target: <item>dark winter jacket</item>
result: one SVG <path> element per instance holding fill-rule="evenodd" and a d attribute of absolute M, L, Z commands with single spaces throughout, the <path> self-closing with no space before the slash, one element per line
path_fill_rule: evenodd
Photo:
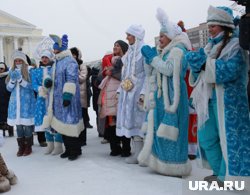
<path fill-rule="evenodd" d="M 93 94 L 92 102 L 93 104 L 93 108 L 97 113 L 98 109 L 98 103 L 97 105 L 99 95 L 100 93 L 100 88 L 99 90 L 98 86 L 101 82 L 102 81 L 98 81 L 98 75 L 100 71 L 100 70 L 94 67 L 91 70 L 91 83 Z"/>
<path fill-rule="evenodd" d="M 0 123 L 5 122 L 7 122 L 8 110 L 8 106 L 10 97 L 10 93 L 8 90 L 7 92 L 5 80 L 8 75 L 8 70 L 7 72 L 1 73 L 0 74 Z"/>

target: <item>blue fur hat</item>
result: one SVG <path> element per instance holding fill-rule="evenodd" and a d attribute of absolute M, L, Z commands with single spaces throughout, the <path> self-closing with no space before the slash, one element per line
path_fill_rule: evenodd
<path fill-rule="evenodd" d="M 235 27 L 233 19 L 234 19 L 233 15 L 233 11 L 230 8 L 226 7 L 216 7 L 210 6 L 208 10 L 207 23 L 209 25 L 216 25 L 228 27 L 232 29 L 236 28 Z"/>
<path fill-rule="evenodd" d="M 68 37 L 66 34 L 61 37 L 63 38 L 58 37 L 60 36 L 54 35 L 49 35 L 50 37 L 54 42 L 53 49 L 56 50 L 63 51 L 68 49 Z"/>

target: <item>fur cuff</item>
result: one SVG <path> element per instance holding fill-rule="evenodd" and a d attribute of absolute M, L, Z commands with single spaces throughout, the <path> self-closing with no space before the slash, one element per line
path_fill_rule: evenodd
<path fill-rule="evenodd" d="M 45 115 L 43 119 L 42 129 L 45 129 L 50 127 L 51 126 L 51 122 L 53 117 L 52 113 L 48 113 L 48 115 Z"/>
<path fill-rule="evenodd" d="M 38 89 L 38 96 L 41 97 L 46 98 L 47 96 L 47 91 L 48 93 L 47 89 L 42 86 L 41 85 Z"/>
<path fill-rule="evenodd" d="M 75 83 L 71 83 L 67 82 L 66 84 L 65 82 L 63 89 L 63 93 L 67 92 L 73 94 L 71 95 L 75 95 L 76 90 L 76 86 Z"/>
<path fill-rule="evenodd" d="M 217 60 L 209 58 L 208 57 L 206 64 L 205 77 L 205 81 L 208 83 L 214 83 L 216 82 L 215 69 L 215 61 Z"/>
<path fill-rule="evenodd" d="M 148 166 L 157 172 L 163 175 L 170 176 L 187 176 L 191 173 L 192 169 L 192 167 L 190 161 L 188 160 L 184 163 L 177 163 L 179 162 L 174 163 L 170 163 L 164 162 L 152 155 L 150 155 L 149 162 Z"/>
<path fill-rule="evenodd" d="M 161 123 L 157 131 L 157 136 L 159 137 L 166 138 L 173 141 L 177 141 L 179 133 L 179 129 L 175 127 L 171 126 Z"/>

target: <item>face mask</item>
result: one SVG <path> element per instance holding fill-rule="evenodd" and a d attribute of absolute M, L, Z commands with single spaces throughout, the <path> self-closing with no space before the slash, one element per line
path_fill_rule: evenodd
<path fill-rule="evenodd" d="M 17 69 L 21 69 L 22 65 L 23 64 L 16 64 Z"/>

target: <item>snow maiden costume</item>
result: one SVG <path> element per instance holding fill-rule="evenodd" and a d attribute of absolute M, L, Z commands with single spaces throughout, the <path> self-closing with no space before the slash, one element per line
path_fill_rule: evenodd
<path fill-rule="evenodd" d="M 116 134 L 121 137 L 124 136 L 128 138 L 133 137 L 133 141 L 134 145 L 135 153 L 133 156 L 126 158 L 126 162 L 134 164 L 138 162 L 137 157 L 142 147 L 144 134 L 141 130 L 141 127 L 145 119 L 146 115 L 145 111 L 140 108 L 138 104 L 140 96 L 144 94 L 145 82 L 144 59 L 140 52 L 141 48 L 144 44 L 143 40 L 145 33 L 144 29 L 139 25 L 132 25 L 127 29 L 126 33 L 135 37 L 135 42 L 133 45 L 129 45 L 129 48 L 127 52 L 122 58 L 123 66 L 121 78 L 121 85 L 118 90 L 119 95 L 117 113 Z"/>
<path fill-rule="evenodd" d="M 49 154 L 52 153 L 53 155 L 57 155 L 63 152 L 62 145 L 62 135 L 50 128 L 50 127 L 45 129 L 42 127 L 43 121 L 43 119 L 46 113 L 49 100 L 49 97 L 50 89 L 52 85 L 52 81 L 50 81 L 50 80 L 52 76 L 52 65 L 55 63 L 51 60 L 53 56 L 53 54 L 48 50 L 43 50 L 40 55 L 42 59 L 42 57 L 46 57 L 50 60 L 48 64 L 43 64 L 41 60 L 39 67 L 32 72 L 32 86 L 34 91 L 37 92 L 36 110 L 35 115 L 35 130 L 36 132 L 40 132 L 45 131 L 45 135 L 47 143 L 48 144 L 46 150 L 45 154 Z"/>
<path fill-rule="evenodd" d="M 81 110 L 80 95 L 80 90 L 78 76 L 78 65 L 76 61 L 72 56 L 70 50 L 67 50 L 68 42 L 67 35 L 63 35 L 62 39 L 55 35 L 50 35 L 54 42 L 53 48 L 56 53 L 56 62 L 53 67 L 52 79 L 53 83 L 51 89 L 49 100 L 48 113 L 44 118 L 43 125 L 46 128 L 51 126 L 55 130 L 63 135 L 63 140 L 65 147 L 65 152 L 61 156 L 62 159 L 67 157 L 71 160 L 75 160 L 81 153 L 81 142 L 79 138 L 80 133 L 82 132 L 84 128 L 82 114 Z"/>
<path fill-rule="evenodd" d="M 198 115 L 198 133 L 199 153 L 201 165 L 205 167 L 210 167 L 213 171 L 213 176 L 209 176 L 204 179 L 208 181 L 217 181 L 220 185 L 225 178 L 232 179 L 228 176 L 250 176 L 250 126 L 247 93 L 247 75 L 248 65 L 246 62 L 246 56 L 244 52 L 240 47 L 237 35 L 233 30 L 235 27 L 233 21 L 233 15 L 232 10 L 226 7 L 215 7 L 209 6 L 207 21 L 210 29 L 217 25 L 221 27 L 223 31 L 210 39 L 205 49 L 201 49 L 197 52 L 189 52 L 186 57 L 191 67 L 190 83 L 195 87 L 192 95 L 193 103 Z"/>
<path fill-rule="evenodd" d="M 157 18 L 161 25 L 160 36 L 165 36 L 171 41 L 163 48 L 152 48 L 148 46 L 144 46 L 142 49 L 142 54 L 145 58 L 148 65 L 147 71 L 147 77 L 148 87 L 147 94 L 145 98 L 145 106 L 150 108 L 147 119 L 148 123 L 146 129 L 147 129 L 147 133 L 143 149 L 142 150 L 138 157 L 139 164 L 145 164 L 160 174 L 172 176 L 185 176 L 190 174 L 192 168 L 188 158 L 188 118 L 189 114 L 188 109 L 188 98 L 186 84 L 184 79 L 186 72 L 187 64 L 184 58 L 185 54 L 191 47 L 190 41 L 177 25 L 170 22 L 166 14 L 162 9 L 157 9 Z"/>
<path fill-rule="evenodd" d="M 6 80 L 7 86 L 6 84 L 7 90 L 11 92 L 11 95 L 9 103 L 7 123 L 12 126 L 17 126 L 17 136 L 18 136 L 17 140 L 19 148 L 18 153 L 17 151 L 17 156 L 25 156 L 29 155 L 32 151 L 32 147 L 33 139 L 32 134 L 34 122 L 35 108 L 35 97 L 33 89 L 32 89 L 30 73 L 28 69 L 28 65 L 26 55 L 20 51 L 15 51 L 12 57 L 13 59 L 13 65 Z M 18 64 L 15 62 L 19 62 L 22 61 L 22 63 Z"/>

